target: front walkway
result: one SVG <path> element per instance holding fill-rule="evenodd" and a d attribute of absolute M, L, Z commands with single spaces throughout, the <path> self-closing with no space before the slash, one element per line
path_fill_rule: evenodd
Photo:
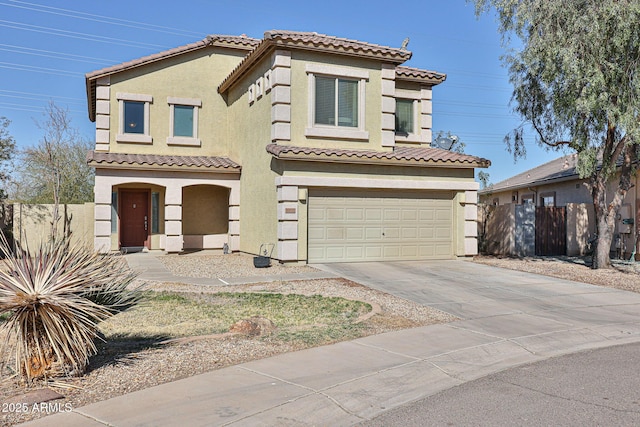
<path fill-rule="evenodd" d="M 368 420 L 388 410 L 477 378 L 515 366 L 577 351 L 640 341 L 640 295 L 627 292 L 458 261 L 430 263 L 389 263 L 332 265 L 326 269 L 367 285 L 378 287 L 458 315 L 465 320 L 383 334 L 254 361 L 169 383 L 90 405 L 30 423 L 31 426 L 63 425 L 68 426 L 165 426 L 186 425 L 193 426 L 320 425 L 345 426 Z"/>

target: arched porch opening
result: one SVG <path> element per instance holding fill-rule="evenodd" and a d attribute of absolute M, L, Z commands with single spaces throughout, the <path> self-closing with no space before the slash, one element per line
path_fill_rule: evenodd
<path fill-rule="evenodd" d="M 229 244 L 229 224 L 230 188 L 206 184 L 186 186 L 182 188 L 182 233 L 185 250 L 218 249 L 222 249 Z"/>

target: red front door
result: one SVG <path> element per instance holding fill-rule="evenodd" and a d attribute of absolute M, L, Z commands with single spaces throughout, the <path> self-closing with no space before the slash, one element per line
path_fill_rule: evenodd
<path fill-rule="evenodd" d="M 137 190 L 120 190 L 120 243 L 121 247 L 138 247 L 147 246 L 149 234 L 148 232 L 149 224 L 149 192 Z"/>

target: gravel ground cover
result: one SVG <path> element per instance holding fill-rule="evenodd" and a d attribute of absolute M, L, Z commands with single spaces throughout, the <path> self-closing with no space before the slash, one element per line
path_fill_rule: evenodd
<path fill-rule="evenodd" d="M 270 267 L 264 268 L 256 268 L 253 263 L 253 256 L 246 254 L 238 253 L 223 255 L 203 255 L 196 253 L 184 255 L 166 255 L 156 257 L 161 261 L 163 265 L 175 275 L 179 276 L 203 278 L 227 278 L 246 277 L 314 272 L 319 270 L 306 265 L 283 265 L 276 261 L 272 261 Z"/>
<path fill-rule="evenodd" d="M 474 262 L 502 268 L 534 273 L 569 280 L 640 293 L 640 262 L 633 263 L 619 260 L 612 260 L 612 268 L 594 270 L 590 268 L 590 259 L 586 257 L 533 257 L 517 258 L 486 256 L 478 256 L 474 258 Z"/>
<path fill-rule="evenodd" d="M 95 402 L 167 382 L 240 363 L 307 348 L 304 343 L 277 342 L 266 337 L 222 336 L 206 336 L 164 344 L 142 339 L 137 350 L 131 352 L 131 342 L 127 344 L 127 352 L 123 350 L 118 342 L 102 343 L 100 353 L 91 360 L 89 371 L 84 377 L 62 379 L 52 389 L 63 395 L 63 399 L 52 401 L 63 407 L 77 408 Z M 178 283 L 146 283 L 149 290 L 202 294 L 221 292 L 267 292 L 340 297 L 367 302 L 373 306 L 375 314 L 363 320 L 367 335 L 456 320 L 454 316 L 342 279 L 319 279 L 299 281 L 282 281 L 233 286 L 203 286 Z M 308 271 L 316 270 L 306 266 L 281 266 L 276 264 L 268 269 L 255 269 L 252 264 L 252 257 L 243 255 L 207 256 L 175 256 L 159 257 L 164 261 L 171 258 L 170 262 L 177 271 L 215 274 L 222 271 L 228 278 L 230 273 L 242 276 L 255 271 L 271 270 L 270 275 L 281 270 L 286 273 L 303 270 Z M 0 384 L 0 402 L 24 402 L 26 390 L 14 378 L 3 378 Z M 48 415 L 45 411 L 20 413 L 10 411 L 1 413 L 0 425 L 7 426 Z M 220 258 L 231 262 L 218 270 L 212 270 L 211 265 L 221 262 Z"/>

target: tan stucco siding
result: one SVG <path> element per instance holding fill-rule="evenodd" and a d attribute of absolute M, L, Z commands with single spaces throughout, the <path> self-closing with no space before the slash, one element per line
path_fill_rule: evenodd
<path fill-rule="evenodd" d="M 271 170 L 271 156 L 266 151 L 266 147 L 271 141 L 271 91 L 266 92 L 250 104 L 248 90 L 270 67 L 270 57 L 259 64 L 235 86 L 230 90 L 227 99 L 229 112 L 228 119 L 228 126 L 230 134 L 230 156 L 242 165 L 242 173 L 240 179 L 240 251 L 257 254 L 261 243 L 277 244 L 277 201 L 275 183 L 276 174 Z"/>
<path fill-rule="evenodd" d="M 217 48 L 187 54 L 143 67 L 115 74 L 110 78 L 110 151 L 140 154 L 209 155 L 227 155 L 227 144 L 228 140 L 226 106 L 224 99 L 217 91 L 217 86 L 242 59 L 242 53 Z M 140 143 L 116 142 L 116 136 L 120 129 L 117 93 L 128 93 L 150 95 L 154 98 L 150 105 L 150 135 L 153 139 L 152 144 Z M 170 127 L 170 109 L 167 97 L 198 99 L 203 103 L 198 109 L 198 135 L 202 146 L 167 145 Z"/>
<path fill-rule="evenodd" d="M 225 234 L 228 232 L 229 218 L 229 189 L 222 187 L 201 185 L 197 186 L 183 187 L 182 220 L 182 231 L 183 235 Z"/>

